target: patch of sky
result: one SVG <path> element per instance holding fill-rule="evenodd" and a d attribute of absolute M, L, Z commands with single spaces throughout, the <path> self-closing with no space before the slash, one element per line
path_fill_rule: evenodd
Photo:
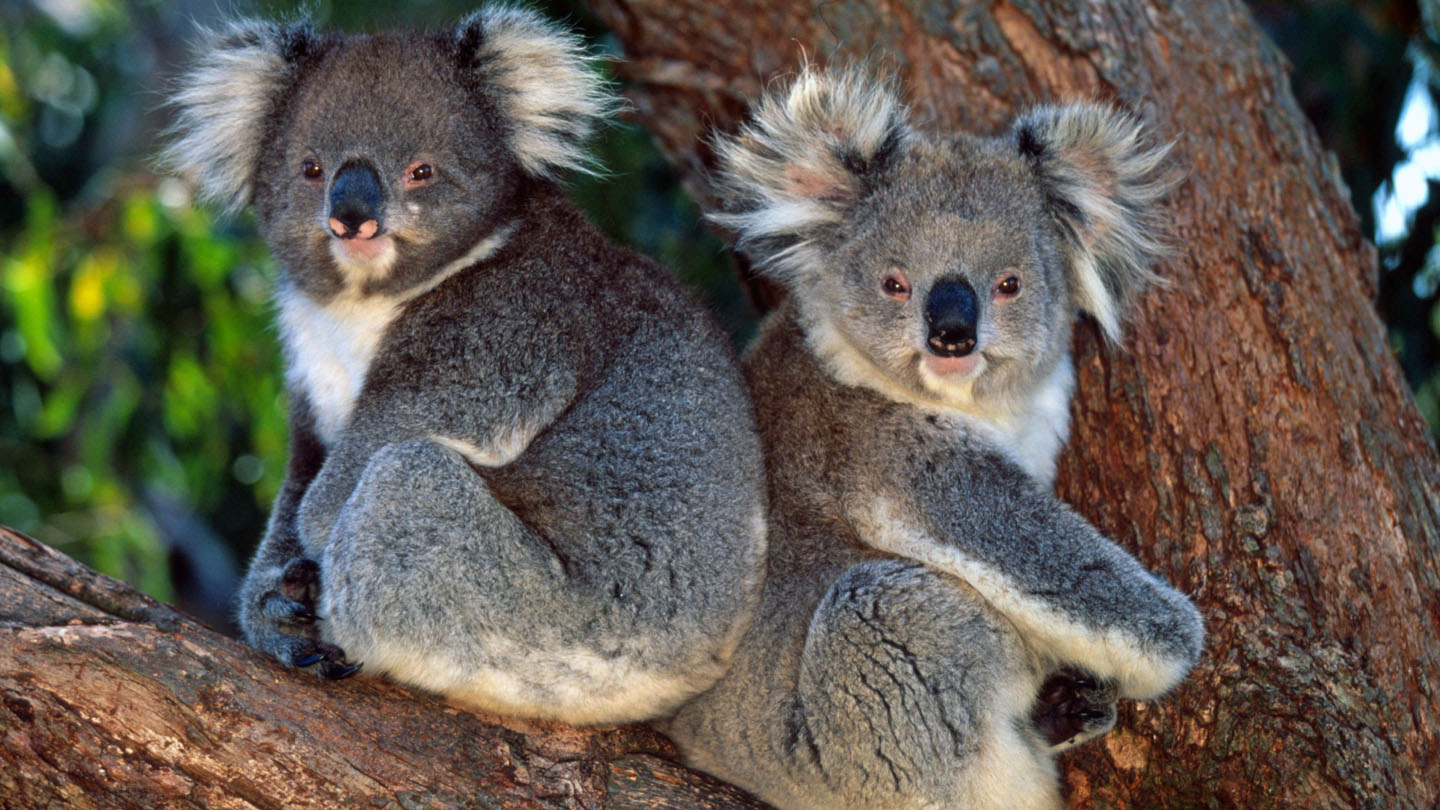
<path fill-rule="evenodd" d="M 1376 224 L 1375 242 L 1382 245 L 1398 242 L 1408 234 L 1415 212 L 1428 201 L 1428 180 L 1440 178 L 1440 112 L 1436 108 L 1429 86 L 1432 78 L 1425 63 L 1418 62 L 1406 94 L 1395 132 L 1396 139 L 1406 156 L 1394 169 L 1390 179 L 1377 190 L 1373 199 Z M 1426 271 L 1416 274 L 1414 291 L 1419 298 L 1428 298 L 1440 284 L 1440 247 L 1428 258 Z"/>

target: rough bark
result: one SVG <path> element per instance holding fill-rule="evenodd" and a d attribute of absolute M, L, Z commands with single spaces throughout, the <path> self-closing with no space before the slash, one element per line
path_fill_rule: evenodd
<path fill-rule="evenodd" d="M 1071 807 L 1435 808 L 1440 797 L 1440 666 L 1440 545 L 1436 452 L 1390 354 L 1374 306 L 1377 267 L 1334 166 L 1290 96 L 1284 61 L 1240 2 L 949 0 L 831 0 L 775 4 L 750 0 L 596 0 L 591 6 L 622 40 L 637 120 L 653 132 L 699 198 L 707 198 L 700 173 L 710 158 L 699 140 L 714 128 L 732 129 L 763 84 L 801 62 L 866 59 L 901 76 L 915 111 L 932 127 L 994 132 L 1029 103 L 1076 97 L 1104 99 L 1140 111 L 1160 139 L 1175 141 L 1174 162 L 1188 177 L 1168 206 L 1176 251 L 1159 269 L 1173 284 L 1146 296 L 1122 350 L 1104 348 L 1088 325 L 1075 338 L 1079 383 L 1071 445 L 1062 460 L 1061 495 L 1203 605 L 1211 638 L 1204 662 L 1185 686 L 1156 706 L 1125 706 L 1117 731 L 1065 759 Z"/>
<path fill-rule="evenodd" d="M 0 808 L 287 808 L 485 808 L 567 810 L 652 810 L 700 808 L 754 810 L 765 807 L 731 788 L 674 764 L 671 744 L 648 729 L 636 727 L 585 730 L 484 717 L 370 677 L 331 682 L 279 667 L 267 657 L 28 538 L 0 527 Z"/>

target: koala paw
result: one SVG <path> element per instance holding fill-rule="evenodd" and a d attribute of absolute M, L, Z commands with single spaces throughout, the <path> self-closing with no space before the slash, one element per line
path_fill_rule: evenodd
<path fill-rule="evenodd" d="M 1087 674 L 1074 669 L 1063 668 L 1049 677 L 1041 687 L 1032 714 L 1032 721 L 1043 738 L 1050 744 L 1052 752 L 1060 752 L 1079 745 L 1106 733 L 1114 726 L 1116 719 L 1116 689 L 1113 683 L 1101 683 Z"/>
<path fill-rule="evenodd" d="M 301 668 L 319 664 L 319 674 L 329 679 L 343 679 L 358 672 L 362 664 L 348 662 L 342 648 L 318 639 L 316 607 L 320 585 L 320 567 L 314 560 L 293 557 L 285 566 L 275 588 L 264 592 L 248 610 L 244 622 L 246 635 L 253 646 L 272 655 L 282 663 Z"/>

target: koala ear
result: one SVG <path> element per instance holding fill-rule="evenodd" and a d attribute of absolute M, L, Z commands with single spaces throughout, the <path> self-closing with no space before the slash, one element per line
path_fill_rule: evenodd
<path fill-rule="evenodd" d="M 168 133 L 169 142 L 158 158 L 163 168 L 194 179 L 202 196 L 233 212 L 243 208 L 250 200 L 266 129 L 266 122 L 279 98 L 295 79 L 296 67 L 319 43 L 308 22 L 284 24 L 240 19 L 215 30 L 202 31 L 195 65 L 177 81 L 177 90 L 167 103 L 177 109 L 176 120 Z"/>
<path fill-rule="evenodd" d="M 1016 147 L 1031 164 L 1044 193 L 1049 210 L 1065 241 L 1071 285 L 1077 307 L 1094 315 L 1108 341 L 1118 340 L 1124 315 L 1142 288 L 1158 279 L 1149 266 L 1164 250 L 1160 234 L 1158 203 L 1174 186 L 1175 176 L 1160 170 L 1170 146 L 1147 147 L 1140 124 L 1132 117 L 1105 107 L 1084 102 L 1036 109 L 1018 119 L 1012 129 Z"/>
<path fill-rule="evenodd" d="M 594 174 L 599 170 L 583 146 L 592 131 L 622 105 L 599 76 L 579 37 L 567 32 L 534 11 L 517 7 L 493 6 L 472 14 L 460 23 L 454 34 L 462 68 L 476 71 L 491 87 L 510 125 L 511 147 L 525 171 L 533 176 L 553 178 L 565 169 Z"/>
<path fill-rule="evenodd" d="M 710 219 L 736 232 L 738 247 L 781 282 L 792 287 L 820 265 L 814 242 L 839 223 L 866 191 L 875 174 L 894 161 L 913 136 L 907 122 L 907 113 L 889 82 L 874 79 L 858 68 L 820 72 L 807 66 L 785 90 L 768 92 L 752 109 L 752 118 L 736 136 L 719 136 L 714 144 L 720 166 L 713 183 L 725 209 Z"/>

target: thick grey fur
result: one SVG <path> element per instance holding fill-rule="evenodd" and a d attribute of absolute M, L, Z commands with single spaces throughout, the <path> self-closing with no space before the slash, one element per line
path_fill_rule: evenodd
<path fill-rule="evenodd" d="M 550 175 L 586 165 L 581 141 L 615 102 L 593 76 L 575 38 L 527 11 L 494 7 L 445 32 L 348 36 L 316 32 L 305 25 L 242 21 L 208 37 L 174 101 L 180 114 L 166 160 L 230 208 L 251 203 L 282 272 L 278 299 L 290 387 L 291 460 L 286 481 L 243 586 L 238 614 L 247 640 L 288 665 L 316 665 L 333 678 L 351 673 L 355 663 L 488 711 L 582 723 L 619 722 L 656 717 L 712 684 L 725 669 L 757 599 L 764 551 L 763 464 L 752 411 L 727 337 L 664 268 L 607 242 L 568 202 Z M 394 241 L 386 259 L 344 262 L 327 227 L 327 198 L 337 169 L 355 160 L 373 168 L 384 190 L 381 236 Z M 433 180 L 411 189 L 404 180 L 417 160 L 433 166 Z M 307 159 L 324 168 L 319 179 L 302 176 Z"/>
<path fill-rule="evenodd" d="M 1068 428 L 1071 328 L 1081 308 L 1119 308 L 1146 281 L 1155 249 L 1153 203 L 1164 190 L 1159 150 L 1147 148 L 1134 121 L 1101 107 L 1083 104 L 1037 110 L 998 137 L 932 136 L 913 131 L 891 88 L 856 71 L 806 72 L 761 102 L 745 131 L 717 143 L 722 166 L 717 184 L 728 207 L 716 218 L 736 229 L 742 247 L 791 293 L 744 359 L 767 456 L 771 511 L 767 576 L 760 609 L 727 676 L 663 725 L 692 764 L 744 787 L 784 810 L 884 808 L 1055 808 L 1060 806 L 1054 752 L 1110 729 L 1115 696 L 1149 699 L 1173 687 L 1195 663 L 1204 643 L 1201 619 L 1193 604 L 1062 504 L 1050 491 L 1055 456 Z M 1013 299 L 981 294 L 978 380 L 927 379 L 918 369 L 926 351 L 921 302 L 937 279 L 962 277 L 984 294 L 1007 275 L 1017 275 L 1021 290 Z M 907 302 L 883 294 L 883 278 L 901 270 L 913 293 Z M 1040 721 L 1077 724 L 1074 736 L 1046 739 Z M 1041 695 L 1056 676 L 1071 680 L 1060 699 Z"/>

